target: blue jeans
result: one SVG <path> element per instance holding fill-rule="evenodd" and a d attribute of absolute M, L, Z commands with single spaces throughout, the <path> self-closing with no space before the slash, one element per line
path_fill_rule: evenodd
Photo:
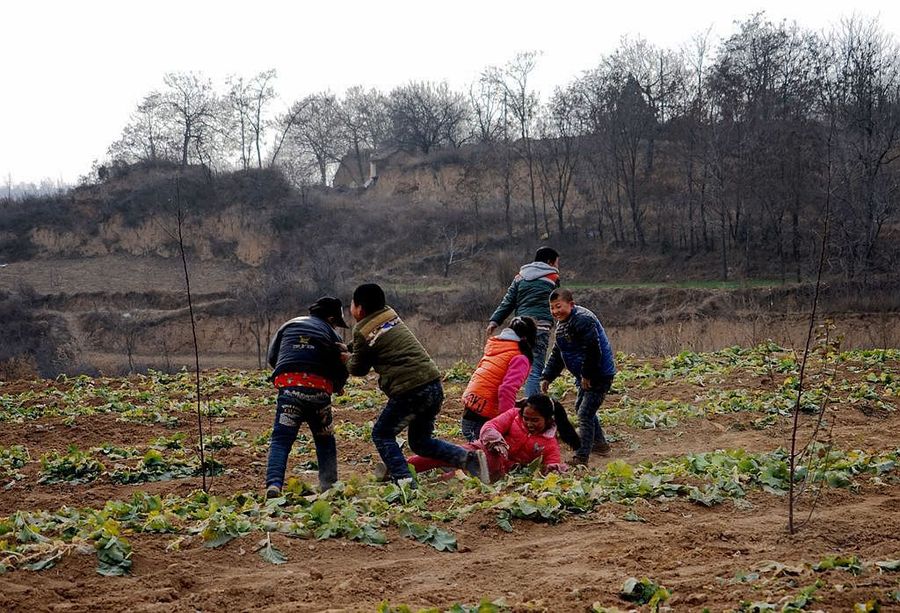
<path fill-rule="evenodd" d="M 288 458 L 291 448 L 297 437 L 302 422 L 308 423 L 313 437 L 317 456 L 319 483 L 321 490 L 329 489 L 337 480 L 337 460 L 330 395 L 326 392 L 303 387 L 286 387 L 279 390 L 274 424 L 271 437 L 266 476 L 266 486 L 283 486 Z"/>
<path fill-rule="evenodd" d="M 597 414 L 598 410 L 611 386 L 613 377 L 605 377 L 597 381 L 593 381 L 591 390 L 583 390 L 578 380 L 578 393 L 576 401 L 576 412 L 579 422 L 578 430 L 581 441 L 581 445 L 575 456 L 582 458 L 588 458 L 593 447 L 607 442 Z"/>
<path fill-rule="evenodd" d="M 481 428 L 488 420 L 477 416 L 476 414 L 466 411 L 461 419 L 460 424 L 461 431 L 466 441 L 472 443 L 479 439 Z"/>
<path fill-rule="evenodd" d="M 540 393 L 540 385 L 541 375 L 545 365 L 545 360 L 549 342 L 550 331 L 537 331 L 535 346 L 533 350 L 533 358 L 530 371 L 524 386 L 524 395 L 526 398 Z"/>
<path fill-rule="evenodd" d="M 390 398 L 372 428 L 372 440 L 393 481 L 411 477 L 407 462 L 395 438 L 403 429 L 408 427 L 408 439 L 411 450 L 416 454 L 445 462 L 449 465 L 463 468 L 467 458 L 467 449 L 433 438 L 433 434 L 436 418 L 440 411 L 444 395 L 440 381 L 436 380 L 394 397 Z"/>

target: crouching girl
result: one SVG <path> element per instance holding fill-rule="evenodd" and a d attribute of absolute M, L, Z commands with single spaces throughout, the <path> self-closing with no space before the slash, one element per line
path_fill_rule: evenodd
<path fill-rule="evenodd" d="M 487 459 L 491 482 L 500 479 L 516 466 L 529 464 L 540 457 L 544 471 L 564 471 L 568 468 L 562 460 L 557 435 L 571 447 L 576 448 L 580 441 L 561 404 L 542 394 L 537 394 L 519 402 L 517 406 L 486 422 L 483 426 L 478 440 L 462 446 L 470 450 L 483 450 Z M 409 458 L 409 463 L 420 473 L 431 469 L 448 467 L 446 463 L 439 460 L 416 455 Z"/>

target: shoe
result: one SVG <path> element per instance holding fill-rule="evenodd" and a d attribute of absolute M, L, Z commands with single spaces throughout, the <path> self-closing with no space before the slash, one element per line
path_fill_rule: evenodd
<path fill-rule="evenodd" d="M 600 456 L 610 456 L 611 448 L 608 442 L 603 441 L 598 443 L 595 443 L 591 451 L 591 452 Z"/>
<path fill-rule="evenodd" d="M 573 456 L 569 462 L 570 466 L 587 466 L 589 463 L 589 457 L 581 456 L 577 454 Z"/>
<path fill-rule="evenodd" d="M 486 455 L 481 449 L 467 452 L 466 462 L 465 460 L 464 470 L 473 476 L 477 477 L 482 483 L 489 484 L 490 478 Z"/>
<path fill-rule="evenodd" d="M 277 485 L 271 485 L 267 487 L 265 495 L 266 500 L 268 500 L 281 497 L 282 494 L 281 487 Z"/>
<path fill-rule="evenodd" d="M 393 480 L 396 484 L 398 486 L 402 488 L 405 484 L 410 490 L 414 490 L 418 489 L 418 485 L 415 479 L 411 477 L 405 477 L 399 479 Z"/>
<path fill-rule="evenodd" d="M 390 480 L 390 475 L 387 466 L 382 462 L 376 462 L 373 468 L 373 474 L 376 482 L 386 482 Z"/>

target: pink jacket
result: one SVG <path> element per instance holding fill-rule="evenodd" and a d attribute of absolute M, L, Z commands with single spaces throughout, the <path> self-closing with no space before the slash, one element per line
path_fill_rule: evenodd
<path fill-rule="evenodd" d="M 512 408 L 485 423 L 481 430 L 479 441 L 486 450 L 490 450 L 493 443 L 504 442 L 509 446 L 508 457 L 504 458 L 498 454 L 490 453 L 489 460 L 493 460 L 491 468 L 492 473 L 497 472 L 499 476 L 508 472 L 513 466 L 528 464 L 540 456 L 545 469 L 563 471 L 568 468 L 561 458 L 560 448 L 556 436 L 556 426 L 552 427 L 539 434 L 530 434 L 526 428 L 518 408 Z"/>

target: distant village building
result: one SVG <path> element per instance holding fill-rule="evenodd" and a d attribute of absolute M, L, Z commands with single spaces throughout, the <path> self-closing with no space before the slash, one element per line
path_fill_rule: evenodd
<path fill-rule="evenodd" d="M 332 183 L 334 188 L 360 189 L 369 188 L 375 184 L 381 171 L 397 156 L 402 154 L 397 148 L 386 148 L 374 152 L 367 150 L 361 151 L 358 157 L 353 153 L 348 153 L 341 159 Z"/>

